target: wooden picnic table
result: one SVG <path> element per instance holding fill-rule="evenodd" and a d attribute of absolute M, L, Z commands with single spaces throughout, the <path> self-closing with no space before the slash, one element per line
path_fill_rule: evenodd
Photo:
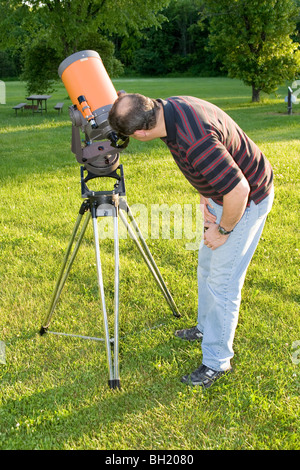
<path fill-rule="evenodd" d="M 43 111 L 47 112 L 47 100 L 53 95 L 34 95 L 34 94 L 26 98 L 27 100 L 32 102 L 32 109 L 33 113 L 36 112 L 40 112 L 42 113 Z M 35 103 L 36 101 L 36 105 Z"/>

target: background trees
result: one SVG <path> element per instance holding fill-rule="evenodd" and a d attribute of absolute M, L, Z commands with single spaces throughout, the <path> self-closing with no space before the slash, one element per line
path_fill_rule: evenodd
<path fill-rule="evenodd" d="M 57 68 L 61 60 L 76 51 L 84 49 L 96 49 L 100 54 L 109 74 L 116 75 L 122 71 L 122 64 L 115 57 L 114 43 L 110 40 L 113 34 L 123 37 L 133 34 L 137 35 L 141 29 L 151 26 L 159 26 L 164 18 L 159 12 L 168 4 L 170 0 L 117 0 L 113 2 L 106 0 L 33 0 L 29 1 L 11 0 L 0 0 L 0 46 L 3 51 L 10 45 L 14 47 L 22 58 L 22 77 L 28 82 L 28 92 L 42 92 L 49 91 L 53 83 L 57 78 Z"/>
<path fill-rule="evenodd" d="M 120 45 L 116 47 L 117 55 L 125 66 L 132 73 L 145 75 L 164 76 L 168 74 L 174 75 L 179 74 L 207 76 L 213 74 L 220 73 L 219 64 L 214 62 L 212 56 L 206 49 L 208 45 L 208 21 L 199 22 L 199 13 L 202 8 L 202 0 L 172 0 L 162 12 L 166 19 L 159 28 L 153 26 L 143 31 L 139 38 L 123 38 Z"/>
<path fill-rule="evenodd" d="M 198 75 L 207 76 L 224 74 L 241 79 L 248 85 L 252 86 L 252 101 L 259 101 L 261 91 L 272 93 L 284 80 L 296 78 L 300 69 L 299 46 L 300 0 L 113 0 L 48 0 L 42 1 L 0 0 L 0 78 L 20 76 L 27 81 L 29 92 L 47 92 L 58 78 L 57 65 L 69 54 L 82 49 L 94 49 L 98 51 L 110 75 L 114 77 L 123 73 L 154 76 L 179 75 Z"/>
<path fill-rule="evenodd" d="M 204 7 L 203 16 L 210 19 L 210 35 L 209 39 L 216 58 L 219 58 L 230 77 L 239 78 L 246 84 L 252 86 L 252 101 L 259 101 L 260 91 L 268 93 L 274 92 L 278 84 L 288 79 L 293 79 L 300 69 L 300 59 L 299 44 L 292 41 L 291 36 L 296 31 L 297 6 L 294 0 L 207 0 L 203 1 Z"/>

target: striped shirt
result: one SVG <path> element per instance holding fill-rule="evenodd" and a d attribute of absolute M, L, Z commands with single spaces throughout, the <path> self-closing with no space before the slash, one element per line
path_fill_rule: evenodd
<path fill-rule="evenodd" d="M 256 205 L 268 195 L 272 187 L 273 173 L 269 162 L 257 146 L 227 114 L 214 105 L 198 98 L 183 96 L 169 98 L 165 100 L 158 100 L 163 106 L 167 136 L 162 139 L 166 144 L 171 152 L 175 161 L 185 177 L 204 197 L 211 198 L 222 206 L 223 196 L 230 192 L 241 180 L 244 176 L 250 185 L 249 203 L 252 199 Z"/>

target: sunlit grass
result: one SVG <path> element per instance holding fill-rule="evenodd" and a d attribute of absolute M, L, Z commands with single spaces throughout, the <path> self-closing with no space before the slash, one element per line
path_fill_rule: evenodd
<path fill-rule="evenodd" d="M 33 115 L 28 110 L 16 117 L 12 106 L 25 99 L 24 83 L 7 83 L 7 105 L 0 105 L 0 276 L 1 280 L 0 339 L 6 343 L 6 364 L 0 364 L 0 449 L 299 449 L 299 364 L 292 360 L 293 344 L 300 339 L 299 306 L 299 144 L 300 120 L 296 105 L 293 116 L 286 115 L 286 86 L 257 106 L 250 103 L 251 90 L 235 79 L 196 79 L 115 80 L 116 88 L 162 98 L 178 94 L 191 94 L 211 101 L 224 108 L 260 146 L 271 162 L 274 170 L 276 198 L 261 240 L 247 274 L 235 342 L 234 373 L 207 391 L 188 388 L 180 382 L 180 377 L 202 363 L 199 345 L 182 343 L 173 336 L 174 329 L 194 325 L 197 306 L 197 251 L 186 250 L 187 238 L 175 239 L 171 230 L 170 239 L 152 239 L 150 230 L 147 243 L 182 314 L 182 319 L 176 320 L 130 239 L 120 240 L 120 352 L 121 392 L 112 392 L 107 385 L 108 375 L 104 344 L 50 335 L 40 337 L 38 332 L 46 313 L 64 254 L 81 204 L 79 166 L 70 150 L 71 124 L 68 117 L 66 92 L 61 84 L 48 102 L 48 115 Z M 180 173 L 163 142 L 146 143 L 132 142 L 120 156 L 125 172 L 127 202 L 132 207 L 142 204 L 150 215 L 153 204 L 199 204 L 198 196 Z M 86 335 L 104 336 L 98 291 L 92 231 L 89 227 L 54 315 L 50 329 Z M 110 323 L 113 309 L 113 242 L 106 238 L 100 245 Z M 52 106 L 59 101 L 65 101 L 64 113 L 59 116 Z"/>

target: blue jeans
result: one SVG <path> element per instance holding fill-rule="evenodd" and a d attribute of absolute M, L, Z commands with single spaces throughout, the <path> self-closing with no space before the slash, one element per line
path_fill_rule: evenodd
<path fill-rule="evenodd" d="M 272 207 L 274 196 L 274 189 L 271 194 L 256 206 L 253 202 L 246 208 L 245 213 L 228 238 L 225 244 L 214 250 L 209 249 L 201 240 L 199 251 L 198 264 L 198 328 L 203 334 L 202 346 L 203 364 L 215 370 L 220 371 L 230 369 L 230 361 L 233 356 L 233 342 L 238 319 L 241 297 L 241 293 L 247 269 L 259 241 L 268 214 Z M 216 223 L 219 223 L 222 213 L 222 207 L 210 200 L 213 207 L 208 209 L 217 217 Z"/>

